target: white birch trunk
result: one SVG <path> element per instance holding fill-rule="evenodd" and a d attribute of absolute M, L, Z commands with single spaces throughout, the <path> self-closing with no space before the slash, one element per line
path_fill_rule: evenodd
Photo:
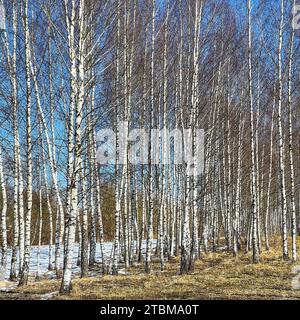
<path fill-rule="evenodd" d="M 52 255 L 53 255 L 52 249 L 53 241 L 53 212 L 51 203 L 50 198 L 48 181 L 47 172 L 46 160 L 44 146 L 43 137 L 41 137 L 42 161 L 42 167 L 44 180 L 46 196 L 49 224 L 49 244 L 48 265 L 48 269 L 49 271 L 53 270 L 53 259 Z"/>
<path fill-rule="evenodd" d="M 32 204 L 32 155 L 31 132 L 31 87 L 30 80 L 31 82 L 30 67 L 30 39 L 29 35 L 28 14 L 28 0 L 24 0 L 24 18 L 23 25 L 24 23 L 25 43 L 25 50 L 26 72 L 26 126 L 27 148 L 27 206 L 25 224 L 25 248 L 24 259 L 20 281 L 19 286 L 23 285 L 27 285 L 29 273 L 30 258 L 31 244 L 31 226 Z"/>
<path fill-rule="evenodd" d="M 1 234 L 1 257 L 0 266 L 6 270 L 7 254 L 7 197 L 6 180 L 4 175 L 3 162 L 2 147 L 0 143 L 0 179 L 1 193 L 2 199 L 1 220 L 0 224 Z"/>
<path fill-rule="evenodd" d="M 78 60 L 79 79 L 76 78 L 75 54 L 74 49 L 74 33 L 75 29 L 73 24 L 75 21 L 75 1 L 72 0 L 72 9 L 70 29 L 70 42 L 73 46 L 70 48 L 74 55 L 71 60 L 72 65 L 71 72 L 71 76 L 73 80 L 71 84 L 71 96 L 74 92 L 78 93 L 77 100 L 75 101 L 75 137 L 74 166 L 70 165 L 70 181 L 69 185 L 70 201 L 70 208 L 67 212 L 65 235 L 64 264 L 63 274 L 60 291 L 62 293 L 69 293 L 72 287 L 71 283 L 72 275 L 72 259 L 75 240 L 76 222 L 78 211 L 78 186 L 79 174 L 81 166 L 81 152 L 82 144 L 81 129 L 83 116 L 84 90 L 84 79 L 85 75 L 84 64 L 84 52 L 85 38 L 84 29 L 85 31 L 84 16 L 85 12 L 84 7 L 84 0 L 80 0 L 78 6 L 79 28 L 79 56 Z M 74 82 L 75 78 L 79 81 Z M 71 116 L 69 121 L 72 121 Z"/>
<path fill-rule="evenodd" d="M 270 195 L 272 178 L 273 160 L 273 142 L 274 122 L 275 110 L 276 102 L 275 89 L 275 85 L 274 88 L 274 97 L 272 109 L 271 125 L 270 140 L 270 147 L 269 168 L 268 179 L 267 196 L 267 200 L 265 218 L 264 232 L 265 236 L 265 247 L 268 252 L 270 248 L 269 243 L 269 228 L 270 208 Z"/>
<path fill-rule="evenodd" d="M 17 248 L 19 243 L 20 253 L 19 257 L 20 265 L 23 258 L 23 250 L 24 246 L 23 237 L 23 216 L 19 214 L 23 211 L 20 195 L 20 179 L 22 179 L 20 174 L 21 172 L 19 168 L 20 162 L 20 149 L 18 127 L 18 118 L 17 114 L 18 106 L 18 101 L 17 97 L 18 93 L 17 82 L 17 71 L 16 67 L 17 47 L 17 3 L 15 0 L 13 3 L 13 51 L 11 59 L 10 57 L 8 44 L 8 40 L 6 37 L 6 47 L 7 55 L 10 66 L 10 77 L 12 89 L 13 111 L 13 124 L 14 146 L 14 236 L 12 250 L 11 260 L 10 279 L 15 281 L 17 277 Z M 20 238 L 20 223 L 21 225 L 22 236 Z M 21 241 L 19 242 L 19 238 Z"/>
<path fill-rule="evenodd" d="M 285 169 L 284 158 L 285 152 L 282 124 L 282 106 L 283 92 L 282 69 L 282 54 L 283 36 L 284 2 L 285 1 L 281 0 L 280 9 L 280 22 L 279 35 L 278 58 L 278 116 L 278 133 L 279 155 L 280 177 L 281 204 L 282 216 L 282 241 L 283 259 L 288 261 L 288 250 L 287 227 L 287 202 L 286 197 L 285 174 Z"/>
<path fill-rule="evenodd" d="M 295 194 L 295 181 L 293 153 L 293 134 L 292 111 L 292 71 L 293 65 L 294 43 L 295 29 L 292 27 L 292 31 L 290 43 L 289 59 L 288 68 L 288 108 L 289 116 L 288 114 L 289 122 L 289 126 L 288 124 L 289 130 L 289 155 L 290 177 L 290 181 L 291 189 L 290 193 L 291 203 L 291 217 L 292 239 L 292 259 L 294 263 L 297 259 L 297 242 L 296 244 L 297 236 L 297 224 L 296 217 Z M 293 4 L 294 8 L 296 4 L 294 0 Z"/>
<path fill-rule="evenodd" d="M 252 71 L 252 25 L 251 16 L 252 4 L 252 0 L 248 0 L 247 6 L 248 8 L 248 83 L 249 105 L 251 117 L 250 121 L 251 131 L 251 138 L 250 136 L 251 142 L 251 202 L 252 212 L 251 210 L 252 216 L 252 241 L 253 259 L 253 263 L 258 263 L 259 259 L 258 245 L 257 240 L 257 202 L 256 187 L 255 152 L 255 148 L 254 125 L 254 116 L 253 95 L 253 91 L 252 84 L 253 86 Z"/>
<path fill-rule="evenodd" d="M 150 274 L 151 270 L 151 261 L 153 241 L 153 230 L 154 196 L 154 168 L 152 164 L 151 153 L 152 155 L 151 130 L 154 124 L 154 80 L 155 82 L 154 75 L 154 65 L 155 43 L 155 20 L 156 16 L 155 12 L 156 8 L 156 1 L 152 0 L 151 36 L 151 82 L 150 105 L 151 103 L 150 110 L 150 134 L 148 146 L 149 175 L 148 182 L 149 188 L 148 209 L 147 234 L 146 252 L 145 271 Z"/>
<path fill-rule="evenodd" d="M 120 32 L 121 28 L 120 5 L 120 1 L 118 1 L 117 22 L 117 28 L 116 61 L 116 94 L 115 117 L 116 136 L 116 140 L 115 171 L 115 229 L 114 242 L 111 263 L 110 269 L 112 274 L 118 274 L 118 263 L 120 259 L 120 241 L 121 219 L 121 215 L 120 182 L 120 176 L 119 159 L 120 155 L 119 140 L 119 114 L 120 102 L 119 97 L 121 89 L 120 86 Z"/>

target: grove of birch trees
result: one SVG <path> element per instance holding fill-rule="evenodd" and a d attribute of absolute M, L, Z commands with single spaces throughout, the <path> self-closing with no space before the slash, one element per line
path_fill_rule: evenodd
<path fill-rule="evenodd" d="M 7 277 L 22 286 L 27 284 L 31 275 L 30 264 L 37 259 L 37 278 L 42 276 L 39 269 L 41 247 L 48 247 L 48 267 L 61 281 L 61 293 L 71 292 L 75 246 L 79 246 L 77 261 L 81 277 L 87 277 L 91 269 L 97 269 L 100 274 L 118 274 L 120 270 L 138 263 L 148 274 L 159 268 L 163 272 L 169 259 L 179 256 L 178 270 L 180 274 L 193 273 L 195 262 L 208 252 L 225 250 L 235 255 L 252 252 L 253 263 L 259 263 L 261 253 L 272 248 L 272 237 L 281 237 L 282 259 L 297 262 L 297 238 L 300 233 L 300 135 L 299 108 L 300 80 L 299 31 L 293 29 L 293 10 L 296 0 L 46 0 L 2 0 L 0 6 L 0 232 L 0 270 L 7 270 Z M 162 136 L 165 131 L 190 129 L 192 144 L 182 137 L 183 147 L 197 153 L 196 129 L 204 129 L 204 160 L 190 168 L 186 162 L 175 164 L 174 140 L 153 143 L 152 135 L 156 128 Z M 114 164 L 101 164 L 97 159 L 99 144 L 97 133 L 103 129 L 112 129 L 117 137 L 108 152 L 113 154 Z M 143 128 L 148 134 L 148 139 L 131 135 L 131 130 Z M 202 174 L 190 174 L 198 164 L 203 166 Z M 148 160 L 142 163 L 129 161 L 133 155 Z M 111 252 L 105 256 L 106 242 L 112 242 Z M 125 132 L 125 142 L 119 139 L 119 130 Z M 33 246 L 38 248 L 36 256 L 32 254 Z"/>

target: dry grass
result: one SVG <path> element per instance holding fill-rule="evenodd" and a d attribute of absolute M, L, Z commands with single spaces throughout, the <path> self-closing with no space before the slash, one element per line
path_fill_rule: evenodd
<path fill-rule="evenodd" d="M 171 299 L 300 299 L 300 290 L 292 290 L 291 281 L 294 276 L 292 272 L 293 263 L 282 261 L 280 249 L 262 253 L 260 263 L 255 265 L 251 264 L 251 254 L 239 254 L 236 258 L 227 253 L 209 253 L 196 263 L 194 274 L 182 276 L 178 275 L 179 260 L 175 259 L 168 262 L 166 270 L 162 273 L 158 271 L 159 265 L 154 263 L 155 271 L 150 275 L 144 274 L 142 265 L 129 269 L 130 275 L 108 276 L 79 279 L 74 279 L 72 292 L 70 296 L 54 295 L 51 299 Z M 59 290 L 59 282 L 55 280 L 33 282 L 25 288 L 19 288 L 9 293 L 3 294 L 0 298 L 27 299 L 41 299 L 44 294 Z"/>

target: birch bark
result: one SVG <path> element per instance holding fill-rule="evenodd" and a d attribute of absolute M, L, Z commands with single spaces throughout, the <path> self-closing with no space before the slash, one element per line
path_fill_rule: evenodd
<path fill-rule="evenodd" d="M 256 183 L 255 149 L 254 126 L 254 117 L 253 94 L 253 86 L 252 63 L 252 22 L 251 18 L 252 4 L 252 0 L 248 0 L 247 4 L 248 14 L 248 86 L 249 102 L 250 114 L 251 140 L 251 192 L 252 226 L 252 241 L 253 259 L 253 263 L 258 263 L 259 259 L 258 245 L 257 240 L 257 206 Z"/>
<path fill-rule="evenodd" d="M 288 261 L 288 255 L 287 222 L 287 207 L 285 179 L 285 166 L 284 161 L 285 149 L 283 137 L 282 121 L 282 107 L 283 91 L 282 68 L 282 57 L 283 35 L 284 13 L 284 2 L 285 1 L 281 0 L 280 5 L 280 21 L 279 34 L 278 57 L 278 111 L 277 115 L 278 121 L 278 131 L 279 139 L 278 137 L 279 151 L 280 180 L 281 201 L 282 219 L 282 241 L 283 259 Z"/>

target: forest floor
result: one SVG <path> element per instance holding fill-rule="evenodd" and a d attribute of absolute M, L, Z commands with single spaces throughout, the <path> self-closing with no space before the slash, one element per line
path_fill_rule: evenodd
<path fill-rule="evenodd" d="M 280 239 L 273 239 L 270 244 L 273 249 L 268 252 L 264 251 L 261 255 L 260 263 L 253 265 L 251 261 L 251 253 L 241 253 L 235 258 L 231 254 L 224 252 L 210 253 L 203 255 L 202 259 L 196 262 L 195 269 L 192 274 L 182 276 L 178 274 L 179 264 L 178 258 L 167 261 L 165 272 L 160 272 L 158 261 L 153 263 L 153 271 L 149 276 L 143 272 L 143 264 L 130 268 L 123 274 L 116 276 L 107 275 L 73 280 L 73 288 L 71 294 L 67 296 L 58 294 L 60 282 L 56 280 L 31 281 L 27 287 L 21 288 L 8 287 L 7 292 L 0 292 L 0 299 L 41 299 L 45 300 L 52 299 L 152 299 L 300 299 L 300 289 L 293 289 L 292 282 L 297 283 L 297 273 L 293 272 L 298 269 L 298 279 L 300 274 L 300 264 L 282 261 L 280 245 Z"/>

